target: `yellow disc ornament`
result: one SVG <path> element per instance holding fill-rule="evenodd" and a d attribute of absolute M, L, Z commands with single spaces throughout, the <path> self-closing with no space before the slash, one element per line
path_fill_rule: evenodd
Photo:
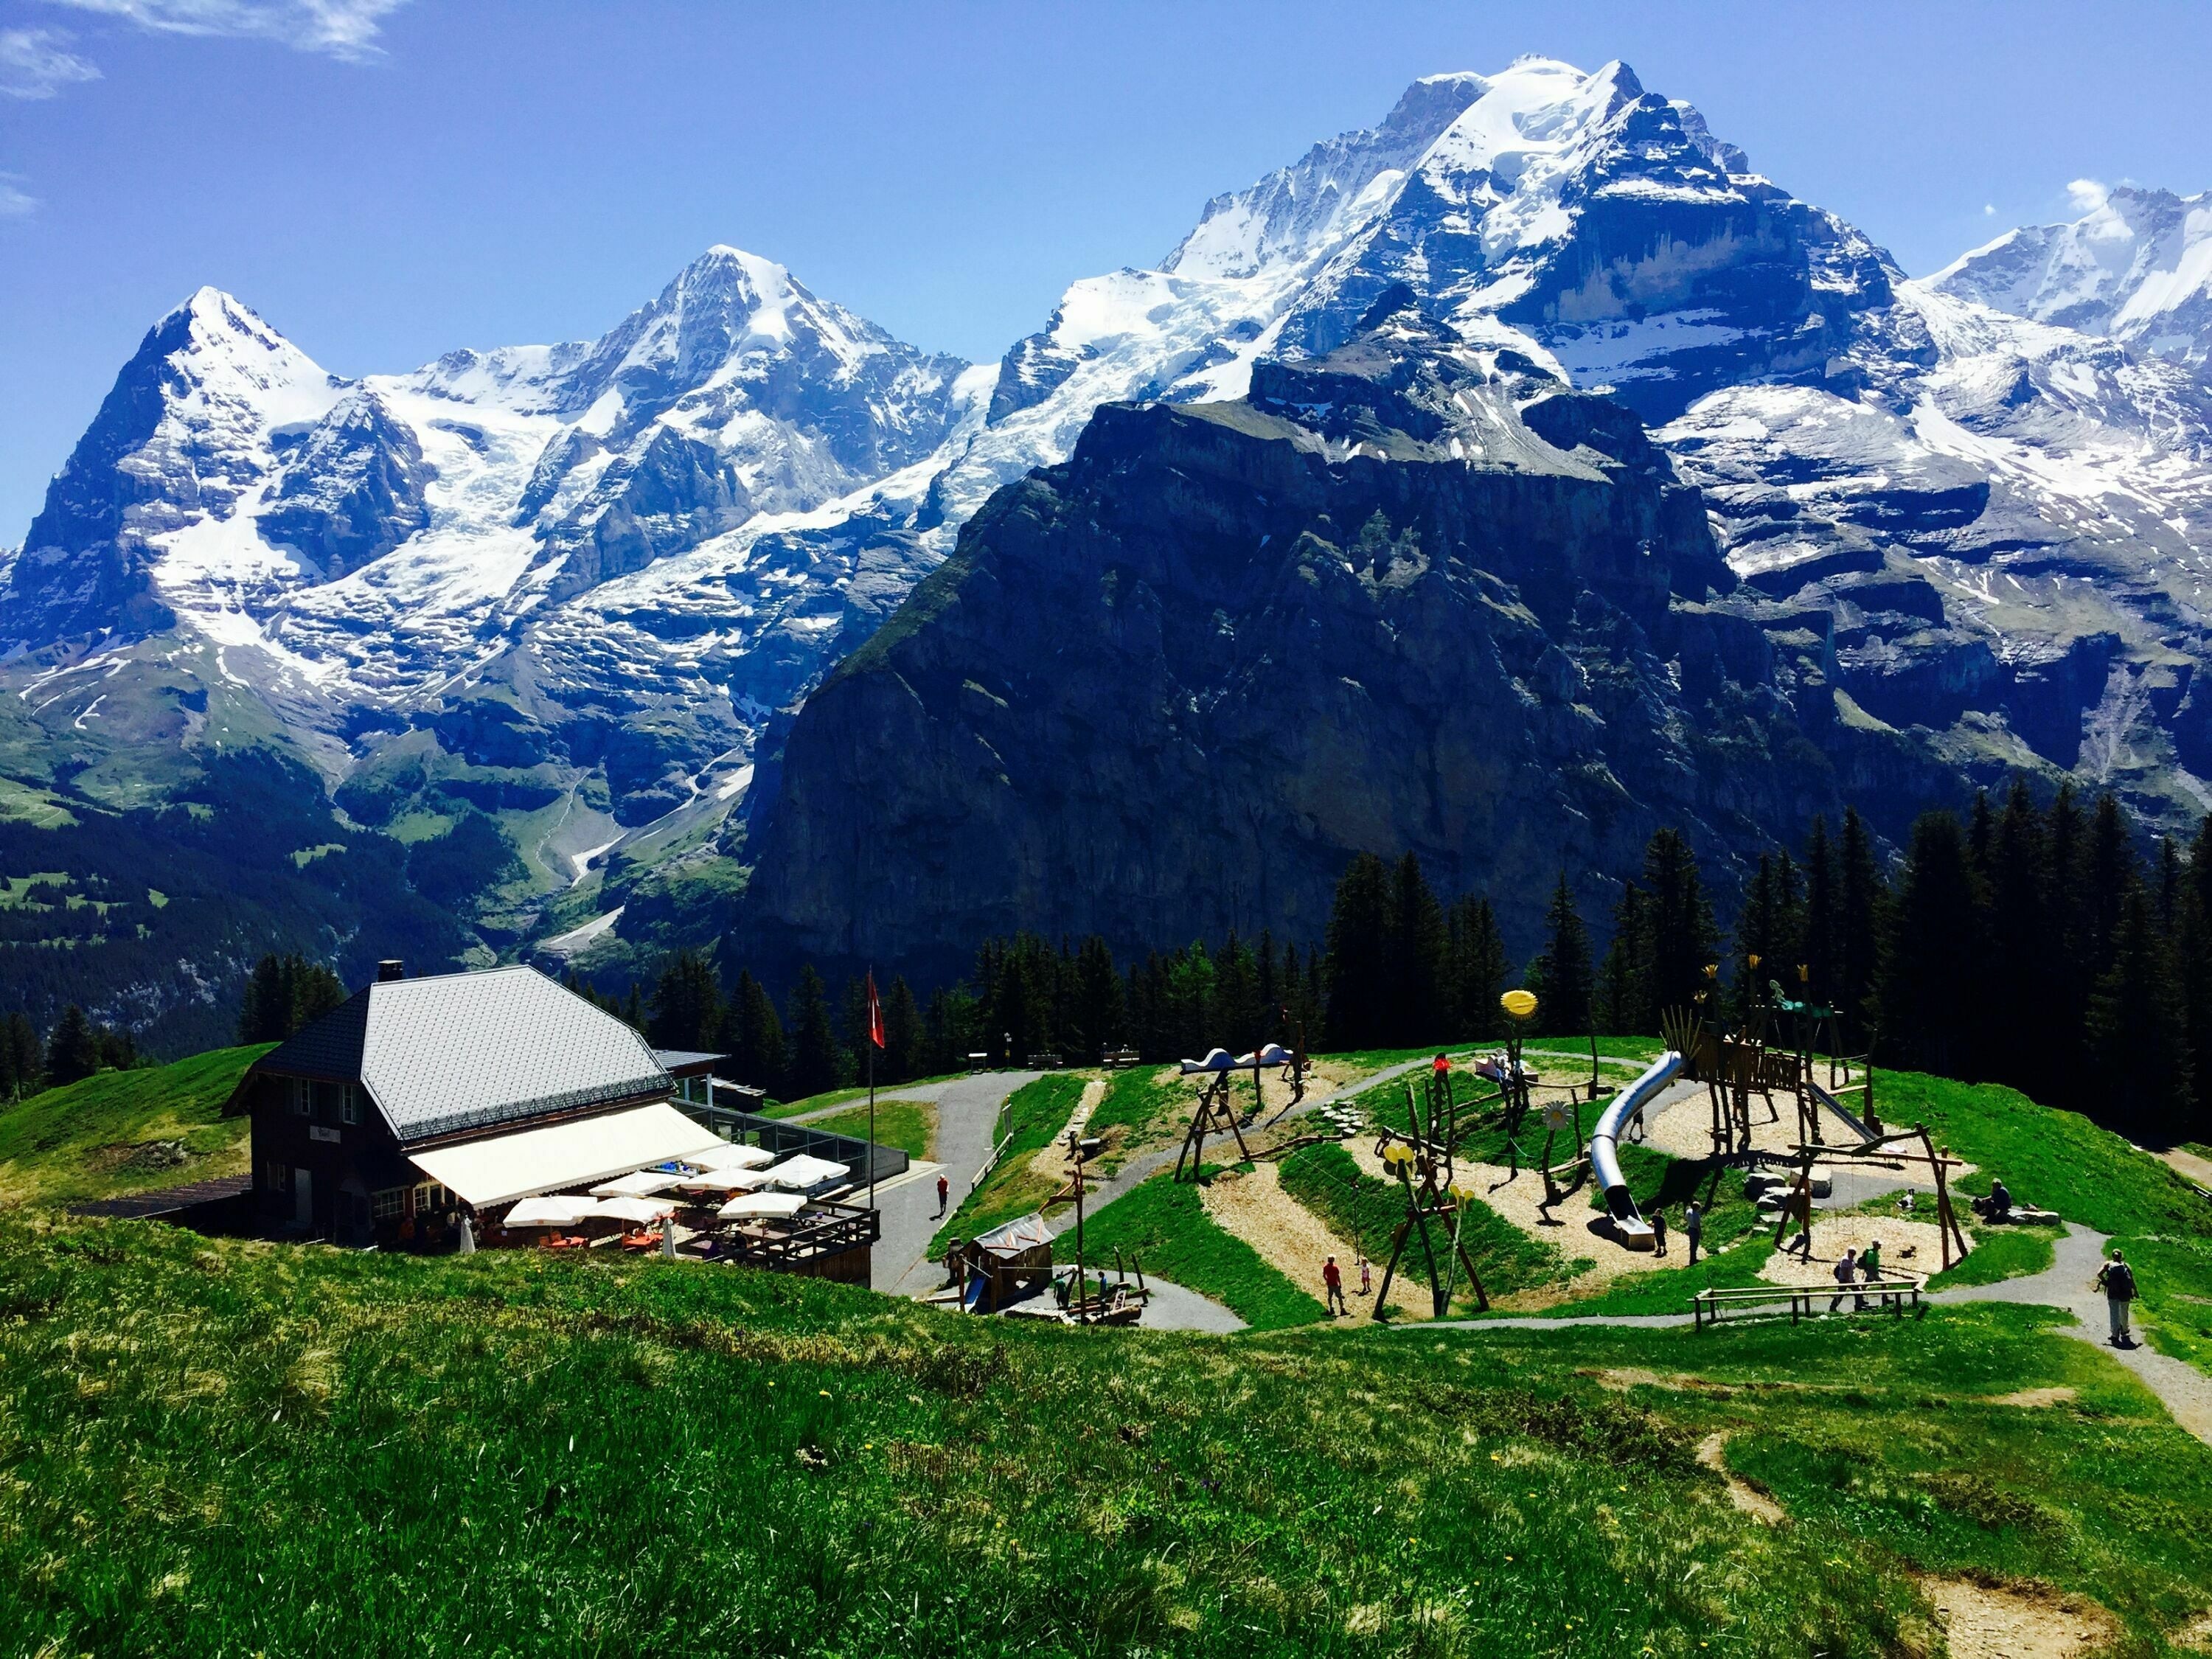
<path fill-rule="evenodd" d="M 1516 988 L 1504 993 L 1499 999 L 1500 1006 L 1508 1015 L 1516 1020 L 1525 1020 L 1533 1016 L 1538 1007 L 1538 1000 L 1534 994 L 1523 988 Z"/>

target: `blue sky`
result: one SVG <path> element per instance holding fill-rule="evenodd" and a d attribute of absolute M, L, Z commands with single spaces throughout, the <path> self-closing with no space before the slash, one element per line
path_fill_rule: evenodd
<path fill-rule="evenodd" d="M 1162 255 L 1213 192 L 1240 186 L 1327 135 L 1377 120 L 1413 77 L 1543 52 L 1589 66 L 1623 58 L 1652 90 L 1689 100 L 1778 183 L 1858 223 L 1918 275 L 2012 224 L 2067 217 L 2070 179 L 2126 178 L 2190 192 L 2212 186 L 2212 130 L 2201 115 L 2212 4 L 1850 4 L 1299 3 L 746 4 L 667 0 L 0 0 L 0 544 L 20 538 L 45 487 L 151 320 L 204 281 L 236 292 L 328 368 L 347 374 L 405 368 L 450 348 L 597 335 L 716 240 L 778 258 L 807 283 L 920 344 L 986 360 L 1041 324 L 1067 281 Z"/>

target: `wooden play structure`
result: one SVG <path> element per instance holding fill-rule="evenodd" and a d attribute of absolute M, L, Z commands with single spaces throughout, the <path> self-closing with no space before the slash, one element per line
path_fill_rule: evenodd
<path fill-rule="evenodd" d="M 1963 1162 L 1951 1156 L 1949 1147 L 1936 1147 L 1923 1124 L 1879 1133 L 1854 1146 L 1826 1146 L 1802 1141 L 1792 1150 L 1798 1174 L 1784 1201 L 1773 1243 L 1781 1249 L 1793 1223 L 1800 1229 L 1800 1250 L 1810 1256 L 1816 1164 L 1844 1164 L 1895 1169 L 1909 1164 L 1925 1163 L 1929 1169 L 1936 1195 L 1936 1219 L 1941 1243 L 1942 1269 L 1949 1269 L 1971 1249 L 1955 1214 L 1949 1191 L 1948 1172 Z"/>
<path fill-rule="evenodd" d="M 1407 1127 L 1403 1133 L 1384 1125 L 1379 1132 L 1376 1154 L 1401 1182 L 1407 1205 L 1406 1217 L 1396 1228 L 1373 1305 L 1379 1317 L 1409 1243 L 1418 1239 L 1435 1317 L 1447 1316 L 1462 1271 L 1480 1310 L 1488 1310 L 1487 1293 L 1462 1237 L 1465 1207 L 1477 1194 L 1459 1178 L 1456 1164 L 1460 1140 L 1476 1126 L 1475 1109 L 1502 1103 L 1509 1145 L 1518 1160 L 1517 1133 L 1529 1109 L 1533 1078 L 1522 1064 L 1522 1035 L 1538 1003 L 1532 993 L 1516 988 L 1499 999 L 1510 1019 L 1507 1051 L 1492 1072 L 1476 1072 L 1498 1085 L 1497 1094 L 1461 1103 L 1447 1058 L 1438 1054 L 1424 1085 L 1407 1084 Z M 1551 1155 L 1558 1126 L 1549 1127 L 1543 1161 L 1548 1194 L 1555 1191 Z"/>
<path fill-rule="evenodd" d="M 1182 1075 L 1203 1079 L 1176 1166 L 1174 1180 L 1198 1179 L 1202 1170 L 1205 1142 L 1208 1137 L 1227 1135 L 1235 1141 L 1240 1164 L 1255 1157 L 1242 1132 L 1266 1109 L 1262 1073 L 1268 1069 L 1279 1069 L 1279 1079 L 1290 1085 L 1290 1097 L 1275 1115 L 1279 1118 L 1304 1098 L 1305 1054 L 1271 1042 L 1241 1057 L 1217 1047 L 1202 1060 L 1181 1061 Z M 1251 1073 L 1252 1103 L 1249 1110 L 1239 1113 L 1235 1103 L 1234 1079 L 1245 1072 Z"/>
<path fill-rule="evenodd" d="M 1088 1183 L 1085 1165 L 1102 1150 L 1103 1143 L 1097 1137 L 1082 1137 L 1073 1129 L 1067 1131 L 1064 1143 L 1068 1159 L 1068 1191 L 1075 1207 L 1076 1261 L 1072 1281 L 1062 1287 L 1061 1316 L 1069 1322 L 1085 1325 L 1128 1326 L 1138 1323 L 1146 1304 L 1139 1272 L 1139 1291 L 1133 1294 L 1123 1285 L 1109 1289 L 1102 1273 L 1096 1295 L 1091 1291 L 1085 1237 L 1085 1200 Z"/>
<path fill-rule="evenodd" d="M 1777 1096 L 1787 1095 L 1795 1114 L 1795 1141 L 1820 1146 L 1829 1139 L 1823 1110 L 1864 1136 L 1878 1135 L 1882 1128 L 1875 1109 L 1873 1076 L 1869 1055 L 1842 1054 L 1841 1021 L 1836 1009 L 1786 997 L 1778 981 L 1771 980 L 1733 1029 L 1725 1029 L 1707 1018 L 1718 1003 L 1714 990 L 1698 994 L 1692 1008 L 1664 1010 L 1660 1019 L 1665 1042 L 1685 1056 L 1686 1074 L 1708 1085 L 1711 1156 L 1735 1164 L 1755 1158 L 1754 1126 L 1783 1121 Z M 1717 988 L 1719 963 L 1710 963 L 1704 971 L 1710 986 Z M 1757 973 L 1760 958 L 1753 954 L 1745 959 L 1746 979 Z M 1802 963 L 1796 969 L 1801 991 L 1810 973 Z"/>

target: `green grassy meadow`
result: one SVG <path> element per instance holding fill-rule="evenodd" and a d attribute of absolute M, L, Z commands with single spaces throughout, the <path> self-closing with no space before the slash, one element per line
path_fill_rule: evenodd
<path fill-rule="evenodd" d="M 17 1653 L 959 1654 L 1882 1656 L 1938 1652 L 1923 1571 L 2024 1576 L 2097 1599 L 2122 1623 L 2119 1652 L 2147 1655 L 2212 1601 L 2212 1450 L 2173 1427 L 2130 1376 L 2027 1308 L 1949 1309 L 1924 1321 L 1689 1331 L 1292 1330 L 1225 1339 L 965 1321 L 843 1287 L 732 1268 L 509 1253 L 421 1259 L 205 1240 L 153 1224 L 64 1222 L 0 1217 L 0 1630 Z M 1772 1527 L 1736 1510 L 1694 1448 L 1709 1435 L 1790 1517 Z M 2002 1402 L 2036 1386 L 2076 1392 L 2041 1410 Z"/>
<path fill-rule="evenodd" d="M 874 1138 L 878 1145 L 900 1148 L 916 1160 L 933 1157 L 938 1123 L 938 1110 L 933 1103 L 921 1100 L 878 1097 L 874 1112 Z M 869 1108 L 864 1099 L 861 1103 L 811 1122 L 809 1127 L 863 1139 L 868 1138 L 871 1125 Z"/>
<path fill-rule="evenodd" d="M 107 1072 L 0 1107 L 0 1204 L 74 1202 L 167 1187 L 243 1171 L 246 1167 L 249 1121 L 243 1116 L 224 1119 L 220 1110 L 249 1065 L 269 1049 L 264 1045 L 215 1050 L 159 1067 Z M 172 1163 L 153 1147 L 180 1142 L 184 1161 Z"/>

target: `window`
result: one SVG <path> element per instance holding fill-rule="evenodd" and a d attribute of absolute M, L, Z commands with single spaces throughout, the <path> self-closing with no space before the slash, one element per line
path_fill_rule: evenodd
<path fill-rule="evenodd" d="M 416 1207 L 417 1214 L 438 1212 L 452 1206 L 453 1200 L 449 1191 L 438 1182 L 423 1182 L 416 1187 Z"/>
<path fill-rule="evenodd" d="M 296 1116 L 307 1117 L 311 1113 L 310 1087 L 307 1079 L 298 1078 L 285 1079 L 292 1111 Z"/>
<path fill-rule="evenodd" d="M 264 1186 L 271 1193 L 282 1193 L 289 1189 L 289 1170 L 282 1162 L 270 1160 L 266 1163 L 264 1170 Z"/>
<path fill-rule="evenodd" d="M 361 1122 L 360 1089 L 355 1084 L 340 1085 L 339 1104 L 340 1121 L 349 1126 Z"/>
<path fill-rule="evenodd" d="M 401 1218 L 404 1212 L 405 1188 L 401 1187 L 379 1190 L 373 1194 L 371 1201 L 373 1217 L 375 1221 L 394 1220 Z"/>

